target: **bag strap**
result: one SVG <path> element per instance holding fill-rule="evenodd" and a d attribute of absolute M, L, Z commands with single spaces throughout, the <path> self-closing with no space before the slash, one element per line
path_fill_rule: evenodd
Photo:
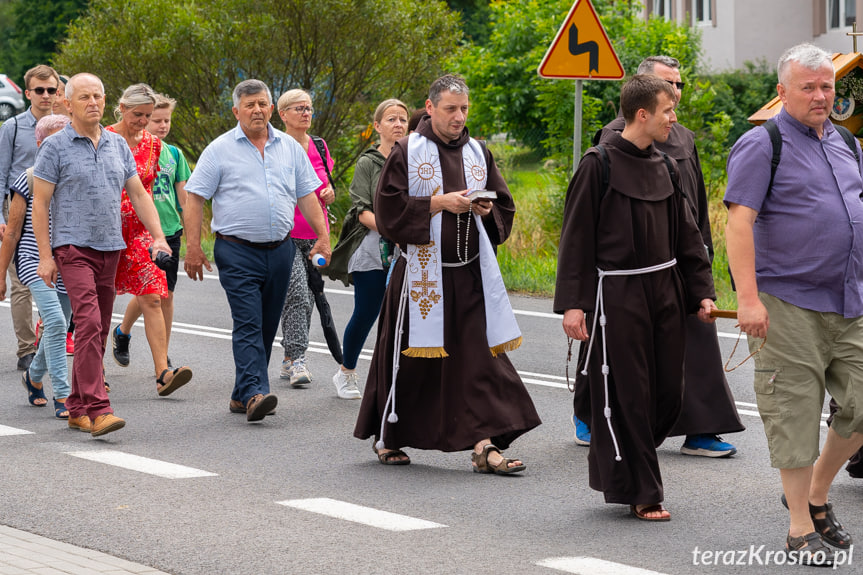
<path fill-rule="evenodd" d="M 322 160 L 329 182 L 335 190 L 335 183 L 332 176 L 328 165 L 327 158 L 327 152 L 325 143 L 323 139 L 317 136 L 311 135 L 310 137 L 314 143 L 317 150 Z"/>

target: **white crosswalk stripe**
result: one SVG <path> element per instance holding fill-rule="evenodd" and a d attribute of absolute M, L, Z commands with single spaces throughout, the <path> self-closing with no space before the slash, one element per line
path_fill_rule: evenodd
<path fill-rule="evenodd" d="M 92 450 L 88 451 L 79 451 L 65 452 L 70 456 L 136 471 L 170 479 L 184 479 L 202 477 L 217 476 L 218 474 L 184 466 L 113 450 Z"/>
<path fill-rule="evenodd" d="M 358 505 L 328 498 L 311 498 L 281 501 L 276 503 L 286 506 L 378 528 L 396 532 L 446 527 L 446 525 Z"/>
<path fill-rule="evenodd" d="M 589 557 L 562 557 L 545 559 L 536 563 L 540 566 L 577 575 L 665 575 L 654 571 Z"/>

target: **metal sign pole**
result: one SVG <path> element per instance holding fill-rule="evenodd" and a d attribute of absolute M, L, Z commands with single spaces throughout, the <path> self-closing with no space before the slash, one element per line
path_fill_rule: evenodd
<path fill-rule="evenodd" d="M 578 78 L 575 82 L 574 115 L 573 152 L 573 164 L 572 173 L 574 175 L 579 163 L 581 154 L 582 124 L 582 87 L 583 81 Z"/>

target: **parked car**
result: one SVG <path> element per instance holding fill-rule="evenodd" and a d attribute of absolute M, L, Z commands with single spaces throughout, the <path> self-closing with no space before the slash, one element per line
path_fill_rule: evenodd
<path fill-rule="evenodd" d="M 16 114 L 23 112 L 26 107 L 21 88 L 20 88 L 10 79 L 4 74 L 0 74 L 0 121 L 4 121 Z"/>

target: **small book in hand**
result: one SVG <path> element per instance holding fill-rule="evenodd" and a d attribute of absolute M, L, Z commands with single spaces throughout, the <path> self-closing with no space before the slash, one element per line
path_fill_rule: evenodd
<path fill-rule="evenodd" d="M 465 195 L 471 202 L 479 200 L 493 200 L 497 199 L 497 194 L 495 191 L 487 190 L 474 190 Z"/>

